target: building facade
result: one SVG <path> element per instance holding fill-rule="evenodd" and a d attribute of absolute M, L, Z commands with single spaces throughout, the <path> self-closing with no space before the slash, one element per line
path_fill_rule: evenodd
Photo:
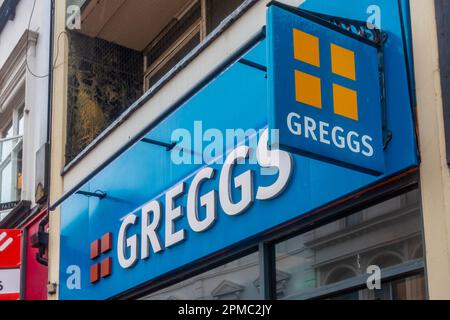
<path fill-rule="evenodd" d="M 446 145 L 446 89 L 447 81 L 445 0 L 427 1 L 295 0 L 272 2 L 261 0 L 212 0 L 136 1 L 69 1 L 55 1 L 50 155 L 49 299 L 66 299 L 450 299 L 449 222 Z M 334 102 L 334 115 L 327 115 L 332 136 L 326 145 L 334 145 L 334 159 L 316 157 L 323 150 L 310 143 L 304 153 L 270 150 L 265 129 L 271 126 L 271 99 L 291 98 L 300 112 L 326 112 Z M 363 82 L 372 74 L 383 81 L 365 87 L 380 89 L 377 118 L 366 116 L 367 97 Z M 358 135 L 354 130 L 341 139 L 335 134 L 358 122 L 357 130 L 363 130 L 365 121 L 379 124 L 379 138 L 355 140 Z M 323 121 L 312 124 L 312 118 L 292 125 L 316 141 L 326 141 Z M 366 141 L 379 143 L 381 155 L 376 169 L 356 160 L 356 153 L 371 153 Z M 290 18 L 287 40 L 292 41 L 285 59 L 272 59 L 284 38 L 278 30 L 287 26 L 277 22 L 278 15 Z M 291 77 L 276 78 L 275 69 L 293 66 Z M 354 152 L 350 158 L 339 158 L 338 149 Z M 379 279 L 381 288 L 369 288 L 368 279 Z M 233 128 L 232 139 L 215 143 Z M 281 162 L 273 163 L 263 155 L 276 154 Z M 239 163 L 245 158 L 256 162 Z"/>
<path fill-rule="evenodd" d="M 47 166 L 48 162 L 49 94 L 49 75 L 51 63 L 50 53 L 51 31 L 51 1 L 3 0 L 0 4 L 0 158 L 0 229 L 22 229 L 22 241 L 20 289 L 21 299 L 47 299 L 47 241 L 48 215 L 47 211 L 48 177 Z"/>

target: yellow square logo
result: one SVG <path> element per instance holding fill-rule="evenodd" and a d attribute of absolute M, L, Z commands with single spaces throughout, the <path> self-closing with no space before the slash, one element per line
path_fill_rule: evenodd
<path fill-rule="evenodd" d="M 314 66 L 320 67 L 320 57 L 319 42 L 319 38 L 297 29 L 293 29 L 294 45 L 294 55 L 295 59 Z"/>
<path fill-rule="evenodd" d="M 332 73 L 333 73 L 349 79 L 355 81 L 356 79 L 355 56 L 354 52 L 340 46 L 333 44 L 331 44 Z"/>
<path fill-rule="evenodd" d="M 358 112 L 357 92 L 351 89 L 341 86 L 337 84 L 333 84 L 334 113 L 345 117 L 350 119 L 357 120 L 359 119 Z"/>
<path fill-rule="evenodd" d="M 295 86 L 296 100 L 301 103 L 302 103 L 318 108 L 322 108 L 321 79 L 303 72 L 295 70 Z"/>
<path fill-rule="evenodd" d="M 301 71 L 295 69 L 295 93 L 296 101 L 311 106 L 322 109 L 322 79 L 315 75 Z M 294 58 L 299 61 L 320 68 L 320 41 L 318 37 L 297 29 L 293 29 Z M 333 108 L 335 114 L 357 121 L 359 120 L 358 107 L 358 96 L 357 91 L 334 82 L 338 82 L 343 79 L 333 78 Z M 331 59 L 331 70 L 326 71 L 329 74 L 334 74 L 351 80 L 356 82 L 356 63 L 354 51 L 345 48 L 336 44 L 332 43 L 330 47 Z"/>

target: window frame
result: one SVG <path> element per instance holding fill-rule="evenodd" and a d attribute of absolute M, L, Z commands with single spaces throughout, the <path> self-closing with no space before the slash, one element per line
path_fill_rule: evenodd
<path fill-rule="evenodd" d="M 273 273 L 276 268 L 275 246 L 278 244 L 301 235 L 305 233 L 319 228 L 333 222 L 344 219 L 344 223 L 347 223 L 347 218 L 354 214 L 389 200 L 413 190 L 418 190 L 420 195 L 420 188 L 418 184 L 418 175 L 414 174 L 411 181 L 402 185 L 396 190 L 389 190 L 391 186 L 387 186 L 386 193 L 382 192 L 380 197 L 373 199 L 368 198 L 365 205 L 361 206 L 357 205 L 345 211 L 343 216 L 337 211 L 334 218 L 324 220 L 311 228 L 307 226 L 306 228 L 300 231 L 296 231 L 282 235 L 279 239 L 275 238 L 268 242 L 265 247 L 268 252 L 272 257 L 265 267 Z M 325 299 L 334 296 L 336 296 L 358 290 L 367 288 L 367 275 L 360 275 L 355 277 L 309 290 L 306 292 L 296 294 L 296 299 L 307 300 Z M 397 265 L 381 269 L 381 283 L 396 280 L 423 273 L 425 278 L 425 284 L 427 281 L 425 259 L 425 251 L 423 257 L 405 262 Z M 271 276 L 268 284 L 269 292 L 265 299 L 276 299 L 276 278 Z M 424 241 L 423 234 L 423 224 L 421 224 L 420 229 L 422 236 L 422 246 Z M 421 216 L 422 212 L 420 201 L 422 200 L 419 197 L 419 207 Z M 425 295 L 428 298 L 427 286 Z"/>
<path fill-rule="evenodd" d="M 146 90 L 141 97 L 124 111 L 118 119 L 123 119 L 134 113 L 157 94 L 167 83 L 196 58 L 229 28 L 238 19 L 254 5 L 259 1 L 257 0 L 243 0 L 243 3 L 227 17 L 222 22 L 218 27 L 211 31 L 199 45 L 190 52 L 175 66 L 166 73 L 164 77 L 153 86 Z M 190 96 L 194 94 L 220 72 L 236 61 L 242 54 L 265 37 L 265 28 L 262 28 L 256 33 L 234 53 L 233 53 L 209 73 L 184 96 Z M 120 125 L 121 121 L 116 121 L 101 132 L 101 134 L 75 156 L 72 160 L 65 162 L 61 174 L 65 175 L 75 166 L 83 160 L 88 154 L 94 150 L 96 146 L 105 139 Z M 109 160 L 104 162 L 95 171 L 99 171 L 104 168 L 107 162 L 119 155 L 120 151 L 124 150 L 137 140 L 133 139 L 118 152 L 111 156 Z M 74 192 L 82 184 L 81 182 L 73 188 L 51 206 L 56 207 L 66 199 L 70 193 Z M 168 108 L 167 112 L 173 111 L 179 107 L 180 100 L 178 100 Z M 144 131 L 146 131 L 153 127 L 154 122 L 146 127 Z"/>
<path fill-rule="evenodd" d="M 144 85 L 144 92 L 148 91 L 159 82 L 159 81 L 166 76 L 163 76 L 154 83 L 150 85 L 149 80 L 175 56 L 179 52 L 196 36 L 199 35 L 199 45 L 202 44 L 209 34 L 213 33 L 219 26 L 208 30 L 209 24 L 208 0 L 193 0 L 185 6 L 177 17 L 176 23 L 171 23 L 154 39 L 152 41 L 143 52 L 144 54 L 144 77 L 143 81 Z M 190 13 L 190 10 L 198 5 L 200 6 L 200 15 L 198 19 L 189 26 L 181 36 L 178 37 L 154 62 L 149 65 L 147 59 L 148 53 L 155 48 L 159 40 L 170 32 L 171 28 L 174 26 Z M 224 20 L 225 20 L 230 16 L 239 8 L 239 6 L 229 14 Z M 240 6 L 246 1 L 242 0 Z M 187 56 L 191 53 L 189 52 L 184 56 Z M 166 74 L 170 74 L 170 69 Z M 180 62 L 184 59 L 181 57 Z M 194 47 L 191 51 L 195 51 Z"/>
<path fill-rule="evenodd" d="M 202 19 L 200 18 L 193 23 L 172 45 L 167 48 L 164 52 L 154 63 L 147 67 L 147 59 L 147 54 L 144 55 L 144 62 L 146 69 L 144 72 L 144 91 L 149 90 L 154 84 L 149 83 L 150 79 L 160 70 L 175 56 L 192 40 L 195 36 L 199 35 L 200 39 L 200 44 L 203 39 L 202 36 Z M 159 81 L 158 79 L 156 83 Z"/>

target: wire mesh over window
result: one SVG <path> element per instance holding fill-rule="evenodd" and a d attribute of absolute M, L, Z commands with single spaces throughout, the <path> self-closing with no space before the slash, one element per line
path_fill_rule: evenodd
<path fill-rule="evenodd" d="M 92 38 L 73 32 L 69 32 L 70 49 L 69 58 L 68 105 L 68 126 L 66 150 L 66 163 L 72 160 L 135 101 L 143 94 L 143 73 L 142 69 L 143 58 L 141 53 L 100 39 Z"/>
<path fill-rule="evenodd" d="M 73 31 L 67 30 L 69 41 L 68 115 L 66 154 L 66 164 L 73 160 L 78 155 L 104 130 L 110 125 L 146 91 L 156 84 L 200 43 L 215 28 L 245 0 L 230 0 L 224 1 L 208 0 L 204 1 L 193 0 L 176 15 L 161 29 L 156 37 L 148 40 L 149 44 L 142 53 L 108 41 L 87 36 L 86 30 Z M 81 0 L 71 0 L 67 3 L 85 7 L 88 2 Z"/>
<path fill-rule="evenodd" d="M 181 20 L 174 19 L 150 45 L 146 51 L 146 68 L 148 68 L 160 59 L 163 54 L 167 52 L 188 29 L 198 21 L 201 17 L 201 9 L 200 2 L 198 2 L 183 16 Z"/>

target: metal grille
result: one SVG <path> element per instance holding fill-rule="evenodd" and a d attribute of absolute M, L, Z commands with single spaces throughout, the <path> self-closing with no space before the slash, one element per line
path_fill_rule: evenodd
<path fill-rule="evenodd" d="M 69 32 L 70 49 L 69 58 L 68 107 L 66 157 L 66 163 L 73 159 L 124 111 L 143 94 L 143 73 L 142 69 L 143 58 L 141 53 L 100 39 L 90 38 L 75 32 Z"/>
<path fill-rule="evenodd" d="M 146 68 L 150 67 L 154 63 L 186 32 L 191 26 L 201 18 L 201 6 L 199 1 L 190 9 L 188 13 L 183 16 L 180 20 L 174 19 L 163 31 L 149 46 L 147 50 L 146 59 L 147 63 Z"/>

